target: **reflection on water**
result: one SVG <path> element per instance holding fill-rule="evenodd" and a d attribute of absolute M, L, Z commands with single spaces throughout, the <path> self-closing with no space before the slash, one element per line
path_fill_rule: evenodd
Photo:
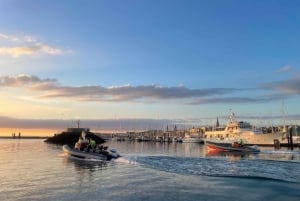
<path fill-rule="evenodd" d="M 290 152 L 281 148 L 280 152 L 271 148 L 263 148 L 260 154 L 216 153 L 209 152 L 206 146 L 194 143 L 112 142 L 106 142 L 109 147 L 118 149 L 122 157 L 112 161 L 98 161 L 74 159 L 63 154 L 61 146 L 45 144 L 42 140 L 0 140 L 0 200 L 11 201 L 40 200 L 47 201 L 58 200 L 62 201 L 77 200 L 116 200 L 121 201 L 156 200 L 221 200 L 225 201 L 238 200 L 244 201 L 253 200 L 260 201 L 270 197 L 274 200 L 281 200 L 298 201 L 300 185 L 299 151 Z"/>
<path fill-rule="evenodd" d="M 291 161 L 300 162 L 300 151 L 293 151 L 293 152 L 286 150 L 288 151 L 280 150 L 282 151 L 275 150 L 269 151 L 271 150 L 262 150 L 261 152 L 257 153 L 247 153 L 231 151 L 222 151 L 214 150 L 210 150 L 206 152 L 206 157 L 223 157 L 233 159 L 244 159 L 249 158 L 247 159 L 266 160 L 286 161 Z"/>
<path fill-rule="evenodd" d="M 202 144 L 194 143 L 171 143 L 149 142 L 127 142 L 109 141 L 106 143 L 110 148 L 114 147 L 118 149 L 118 152 L 122 155 L 156 155 L 167 155 L 180 156 L 191 157 L 202 156 L 204 152 L 205 154 L 206 148 L 207 147 L 200 145 Z"/>
<path fill-rule="evenodd" d="M 247 153 L 209 150 L 206 146 L 195 143 L 164 143 L 142 142 L 107 142 L 108 146 L 117 148 L 123 157 L 114 161 L 107 162 L 91 161 L 87 161 L 69 158 L 67 161 L 75 167 L 76 171 L 82 174 L 87 170 L 91 172 L 100 171 L 114 167 L 118 167 L 123 164 L 130 165 L 135 165 L 151 169 L 179 174 L 189 175 L 227 177 L 232 177 L 261 178 L 275 180 L 294 182 L 300 182 L 300 168 L 297 168 L 300 162 L 300 152 L 296 150 L 292 152 L 284 149 L 279 150 L 273 150 L 270 147 L 262 148 L 260 153 Z M 288 169 L 295 169 L 291 175 Z"/>
<path fill-rule="evenodd" d="M 101 170 L 101 169 L 105 169 L 109 166 L 108 161 L 93 160 L 87 159 L 81 159 L 74 157 L 70 156 L 66 156 L 65 158 L 64 156 L 64 163 L 67 167 L 68 166 L 71 164 L 73 164 L 76 170 L 81 171 L 82 169 L 86 169 L 90 171 Z"/>
<path fill-rule="evenodd" d="M 249 153 L 233 151 L 222 151 L 214 150 L 210 150 L 206 153 L 206 157 L 223 157 L 233 159 L 241 159 L 257 157 L 258 154 L 256 153 Z"/>
<path fill-rule="evenodd" d="M 67 159 L 68 163 L 72 163 L 76 168 L 77 172 L 83 169 L 88 169 L 91 171 L 101 170 L 109 168 L 114 165 L 123 163 L 132 164 L 132 165 L 137 163 L 138 159 L 144 156 L 171 156 L 172 158 L 176 157 L 193 158 L 192 162 L 197 162 L 197 158 L 217 158 L 226 159 L 231 161 L 238 160 L 260 160 L 283 161 L 287 161 L 300 162 L 300 152 L 298 149 L 291 151 L 286 148 L 281 148 L 280 150 L 276 150 L 272 147 L 260 147 L 261 152 L 257 153 L 249 153 L 235 152 L 223 151 L 211 150 L 205 145 L 200 144 L 196 143 L 171 143 L 149 142 L 126 142 L 110 141 L 105 144 L 111 148 L 117 148 L 122 157 L 116 161 L 113 162 L 87 161 L 79 159 L 69 158 Z M 176 161 L 177 163 L 181 163 L 186 161 Z M 158 159 L 163 161 L 163 157 Z"/>
<path fill-rule="evenodd" d="M 170 143 L 148 142 L 126 142 L 110 141 L 106 144 L 111 147 L 116 147 L 121 155 L 132 155 L 136 156 L 145 155 L 156 155 L 171 156 L 194 157 L 222 157 L 232 159 L 246 159 L 244 158 L 252 159 L 275 160 L 289 160 L 300 161 L 300 149 L 298 148 L 293 151 L 291 151 L 284 147 L 279 150 L 277 150 L 272 147 L 260 147 L 261 152 L 257 153 L 246 153 L 222 151 L 211 150 L 205 145 L 200 144 L 196 143 Z"/>
<path fill-rule="evenodd" d="M 269 160 L 280 161 L 289 161 L 300 162 L 300 152 L 298 153 L 288 153 L 284 154 L 278 153 L 265 153 L 263 152 L 259 154 L 259 159 Z"/>

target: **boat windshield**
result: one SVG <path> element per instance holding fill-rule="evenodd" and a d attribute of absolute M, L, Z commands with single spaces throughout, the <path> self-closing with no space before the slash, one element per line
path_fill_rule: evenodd
<path fill-rule="evenodd" d="M 250 128 L 251 130 L 252 127 L 250 123 L 241 121 L 238 123 L 238 126 L 241 128 Z"/>

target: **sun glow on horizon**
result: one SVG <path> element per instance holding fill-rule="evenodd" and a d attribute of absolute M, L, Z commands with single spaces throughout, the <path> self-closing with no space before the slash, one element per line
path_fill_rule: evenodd
<path fill-rule="evenodd" d="M 61 132 L 61 130 L 49 129 L 37 129 L 19 128 L 0 128 L 0 136 L 11 137 L 13 137 L 14 134 L 16 138 L 19 136 L 19 132 L 22 138 L 22 136 L 25 137 L 35 136 L 38 137 L 50 137 L 57 133 Z"/>

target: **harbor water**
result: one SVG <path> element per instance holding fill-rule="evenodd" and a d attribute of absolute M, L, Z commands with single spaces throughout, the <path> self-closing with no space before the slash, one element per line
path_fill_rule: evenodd
<path fill-rule="evenodd" d="M 271 200 L 275 201 L 279 200 L 300 201 L 300 148 L 290 151 L 285 148 L 276 151 L 271 147 L 261 147 L 261 152 L 257 154 L 247 154 L 210 152 L 205 145 L 194 143 L 167 143 L 145 142 L 125 142 L 110 141 L 106 143 L 109 147 L 118 149 L 122 157 L 113 161 L 105 162 L 90 160 L 82 160 L 71 158 L 63 153 L 61 146 L 44 143 L 42 139 L 0 139 L 0 201 L 7 201 L 98 201 L 115 201 L 156 201 L 181 200 L 185 201 L 196 200 L 229 201 Z"/>

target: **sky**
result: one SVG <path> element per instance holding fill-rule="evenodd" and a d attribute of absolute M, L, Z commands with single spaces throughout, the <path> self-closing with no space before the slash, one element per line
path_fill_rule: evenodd
<path fill-rule="evenodd" d="M 201 125 L 214 124 L 218 116 L 220 122 L 225 124 L 230 113 L 234 112 L 239 120 L 247 119 L 256 124 L 262 123 L 266 124 L 281 123 L 283 115 L 293 124 L 300 120 L 300 42 L 300 2 L 296 0 L 167 0 L 76 0 L 42 0 L 0 0 L 0 127 L 7 130 L 14 128 L 38 129 L 49 128 L 57 129 L 74 126 L 79 118 L 83 126 L 101 130 L 116 127 L 125 129 L 163 127 L 168 123 L 197 126 Z"/>

